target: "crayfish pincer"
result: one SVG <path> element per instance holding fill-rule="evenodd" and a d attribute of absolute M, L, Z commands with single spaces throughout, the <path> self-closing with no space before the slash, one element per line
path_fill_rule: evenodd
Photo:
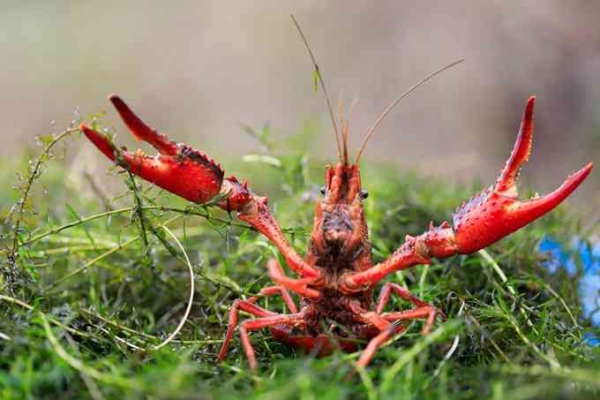
<path fill-rule="evenodd" d="M 136 138 L 148 142 L 160 152 L 154 156 L 117 150 L 104 135 L 84 125 L 80 128 L 90 141 L 110 159 L 129 169 L 132 173 L 192 202 L 206 203 L 219 196 L 216 206 L 231 212 L 263 234 L 278 248 L 296 277 L 287 277 L 276 259 L 267 262 L 268 273 L 275 285 L 265 287 L 254 297 L 234 302 L 230 311 L 228 327 L 218 358 L 222 361 L 226 356 L 235 328 L 238 324 L 241 343 L 252 369 L 256 368 L 256 357 L 248 335 L 249 331 L 269 328 L 275 339 L 289 345 L 324 355 L 338 347 L 346 351 L 355 351 L 357 340 L 368 342 L 358 362 L 359 366 L 366 366 L 385 342 L 405 329 L 403 320 L 424 319 L 423 333 L 429 332 L 438 316 L 444 316 L 436 307 L 419 299 L 404 288 L 394 283 L 385 283 L 376 302 L 372 296 L 376 285 L 389 274 L 421 264 L 429 264 L 433 258 L 443 258 L 458 254 L 468 254 L 484 248 L 549 212 L 558 205 L 579 186 L 592 170 L 591 163 L 567 178 L 561 186 L 550 194 L 526 201 L 519 201 L 517 194 L 516 179 L 520 168 L 528 159 L 532 146 L 534 97 L 528 100 L 514 149 L 495 183 L 457 209 L 450 224 L 445 222 L 417 236 L 411 236 L 386 260 L 374 265 L 363 208 L 363 201 L 367 194 L 361 182 L 359 162 L 364 145 L 353 163 L 348 158 L 348 122 L 341 120 L 342 132 L 337 137 L 339 162 L 326 167 L 323 197 L 316 199 L 314 225 L 305 257 L 300 256 L 285 238 L 275 218 L 268 209 L 266 197 L 258 196 L 234 177 L 225 177 L 223 169 L 204 153 L 183 144 L 174 142 L 148 126 L 117 96 L 110 96 L 111 100 L 126 125 Z M 281 296 L 289 310 L 287 314 L 275 313 L 256 304 L 264 296 Z M 407 311 L 385 311 L 386 305 L 393 294 L 415 306 Z M 238 323 L 238 311 L 243 311 L 257 317 Z M 301 300 L 297 303 L 289 292 L 295 293 Z"/>

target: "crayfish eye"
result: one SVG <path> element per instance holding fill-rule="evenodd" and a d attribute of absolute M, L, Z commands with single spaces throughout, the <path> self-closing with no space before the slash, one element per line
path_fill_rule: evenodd
<path fill-rule="evenodd" d="M 362 199 L 364 199 L 368 198 L 369 194 L 367 190 L 365 189 L 361 189 L 360 194 Z"/>
<path fill-rule="evenodd" d="M 324 186 L 323 185 L 320 189 L 320 193 L 323 195 L 327 194 L 326 193 L 326 187 Z"/>

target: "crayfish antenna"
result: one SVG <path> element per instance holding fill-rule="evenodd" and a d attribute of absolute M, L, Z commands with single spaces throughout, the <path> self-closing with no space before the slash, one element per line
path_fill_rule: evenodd
<path fill-rule="evenodd" d="M 356 157 L 355 162 L 356 166 L 358 164 L 367 144 L 373 135 L 376 129 L 382 121 L 397 104 L 426 82 L 443 72 L 465 61 L 463 59 L 459 59 L 435 71 L 419 81 L 394 100 L 379 114 L 374 123 L 368 131 Z"/>
<path fill-rule="evenodd" d="M 303 32 L 299 24 L 293 14 L 290 14 L 292 20 L 297 29 L 313 63 L 315 80 L 318 80 L 324 94 L 329 114 L 330 119 L 334 129 L 334 135 L 336 140 L 336 144 L 338 156 L 338 160 L 342 161 L 342 152 L 340 142 L 340 135 L 329 96 L 327 92 L 323 77 L 314 55 L 306 37 Z"/>
<path fill-rule="evenodd" d="M 352 111 L 358 100 L 354 99 L 350 106 L 346 117 L 344 119 L 343 106 L 343 100 L 340 96 L 339 105 L 339 120 L 341 128 L 342 143 L 343 147 L 343 151 L 342 152 L 343 156 L 342 160 L 344 165 L 349 165 L 349 119 Z"/>

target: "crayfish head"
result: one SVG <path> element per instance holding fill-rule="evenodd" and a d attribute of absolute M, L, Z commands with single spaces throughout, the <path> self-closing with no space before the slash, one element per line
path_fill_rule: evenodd
<path fill-rule="evenodd" d="M 316 205 L 314 226 L 311 238 L 311 252 L 321 260 L 329 260 L 325 263 L 344 264 L 343 268 L 352 268 L 351 263 L 359 255 L 363 252 L 364 246 L 368 246 L 367 229 L 363 211 L 363 201 L 367 194 L 361 187 L 360 172 L 357 166 L 339 162 L 336 166 L 327 165 L 326 176 L 326 184 L 322 189 L 323 198 L 317 200 Z"/>
<path fill-rule="evenodd" d="M 336 166 L 328 165 L 326 168 L 326 184 L 323 191 L 324 197 L 322 201 L 323 205 L 334 206 L 344 204 L 349 205 L 353 205 L 357 199 L 362 208 L 362 200 L 360 172 L 358 166 L 339 162 Z"/>

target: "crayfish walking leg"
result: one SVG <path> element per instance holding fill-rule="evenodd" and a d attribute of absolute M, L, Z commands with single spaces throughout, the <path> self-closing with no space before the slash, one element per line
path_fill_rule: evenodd
<path fill-rule="evenodd" d="M 238 323 L 238 314 L 240 309 L 252 315 L 259 317 L 275 316 L 279 314 L 270 311 L 256 305 L 255 302 L 261 297 L 257 296 L 253 296 L 247 300 L 237 300 L 232 304 L 229 315 L 228 326 L 218 357 L 219 362 L 224 361 L 231 341 L 233 336 L 234 330 Z M 294 314 L 298 313 L 297 307 L 289 293 L 286 289 L 278 286 L 264 287 L 260 292 L 260 296 L 264 296 L 281 295 L 289 311 Z"/>
<path fill-rule="evenodd" d="M 439 315 L 441 317 L 445 320 L 445 315 L 439 310 L 432 305 L 421 300 L 412 294 L 406 289 L 395 283 L 389 282 L 384 284 L 377 302 L 376 313 L 385 315 L 385 318 L 391 321 L 397 321 L 405 319 L 424 318 L 428 318 L 423 328 L 423 333 L 427 333 L 431 330 L 435 317 Z M 417 308 L 399 313 L 389 313 L 383 314 L 383 311 L 390 299 L 391 293 L 394 293 L 401 298 L 412 303 Z"/>

